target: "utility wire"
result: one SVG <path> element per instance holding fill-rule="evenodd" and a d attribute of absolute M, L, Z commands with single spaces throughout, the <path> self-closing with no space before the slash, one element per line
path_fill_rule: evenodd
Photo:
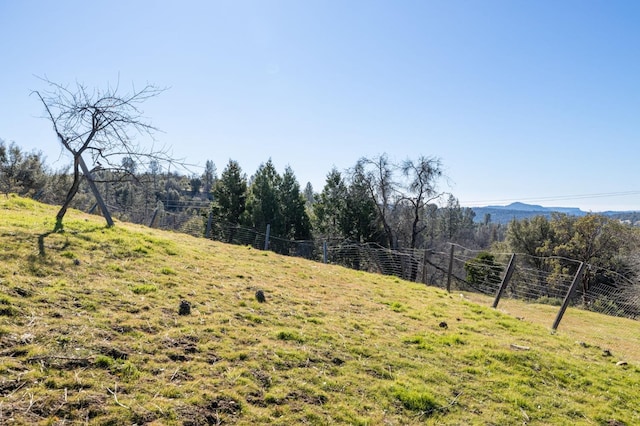
<path fill-rule="evenodd" d="M 542 197 L 534 197 L 515 199 L 496 199 L 484 200 L 460 201 L 460 204 L 468 206 L 474 205 L 486 205 L 489 203 L 499 203 L 518 202 L 516 201 L 525 202 L 563 201 L 568 200 L 578 200 L 595 198 L 616 197 L 620 197 L 640 195 L 640 190 L 634 191 L 613 192 L 601 193 L 583 194 L 569 195 L 565 195 Z"/>

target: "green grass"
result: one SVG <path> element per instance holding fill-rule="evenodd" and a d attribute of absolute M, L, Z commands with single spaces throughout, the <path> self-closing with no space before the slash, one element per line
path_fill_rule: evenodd
<path fill-rule="evenodd" d="M 0 198 L 0 424 L 83 425 L 153 424 L 158 425 L 254 424 L 457 425 L 575 425 L 640 424 L 640 370 L 633 358 L 623 357 L 623 346 L 611 346 L 611 356 L 604 356 L 599 336 L 615 336 L 619 330 L 640 336 L 638 322 L 570 309 L 557 334 L 549 333 L 553 305 L 519 305 L 506 300 L 494 311 L 482 296 L 453 294 L 389 277 L 369 274 L 237 246 L 228 245 L 124 223 L 106 229 L 101 218 L 70 211 L 63 233 L 52 233 L 56 208 L 16 197 Z M 191 315 L 178 315 L 181 299 L 191 304 Z M 256 289 L 265 291 L 266 303 L 256 302 Z M 585 325 L 598 325 L 592 336 Z M 540 323 L 536 316 L 551 309 Z M 622 359 L 631 361 L 626 365 L 615 365 Z"/>

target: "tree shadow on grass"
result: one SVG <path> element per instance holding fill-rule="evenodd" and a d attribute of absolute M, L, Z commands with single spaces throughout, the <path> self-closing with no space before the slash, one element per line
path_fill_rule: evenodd
<path fill-rule="evenodd" d="M 46 254 L 44 242 L 46 240 L 44 239 L 56 231 L 50 231 L 45 233 L 38 236 L 38 251 L 41 258 L 45 258 Z"/>
<path fill-rule="evenodd" d="M 38 236 L 38 252 L 40 257 L 42 258 L 46 257 L 45 240 L 48 237 L 53 234 L 67 234 L 66 230 L 56 228 L 54 230 L 43 233 Z M 74 235 L 90 234 L 94 232 L 108 228 L 104 226 L 96 226 L 81 230 L 76 230 L 69 232 Z M 61 251 L 66 249 L 71 243 L 67 240 L 61 247 L 57 247 L 56 250 Z"/>

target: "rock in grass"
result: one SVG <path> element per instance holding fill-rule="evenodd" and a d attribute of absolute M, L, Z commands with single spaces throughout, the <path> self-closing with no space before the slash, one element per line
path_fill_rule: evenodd
<path fill-rule="evenodd" d="M 183 299 L 184 300 L 181 300 L 179 308 L 179 315 L 189 315 L 191 312 L 191 306 L 189 302 Z"/>
<path fill-rule="evenodd" d="M 260 303 L 262 303 L 266 302 L 266 298 L 264 293 L 263 290 L 259 290 L 261 289 L 257 290 L 255 294 L 256 300 Z"/>

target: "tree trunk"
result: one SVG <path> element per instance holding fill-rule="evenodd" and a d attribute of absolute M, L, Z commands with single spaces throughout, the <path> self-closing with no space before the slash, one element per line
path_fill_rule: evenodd
<path fill-rule="evenodd" d="M 54 228 L 54 232 L 62 231 L 63 227 L 62 221 L 73 199 L 78 191 L 81 179 L 81 176 L 79 170 L 79 166 L 78 159 L 74 157 L 74 167 L 73 182 L 65 198 L 65 200 L 61 207 L 56 216 L 56 223 Z"/>
<path fill-rule="evenodd" d="M 83 159 L 80 154 L 77 154 L 77 161 L 79 165 L 82 169 L 83 173 L 86 178 L 100 208 L 103 216 L 105 218 L 108 227 L 115 226 L 107 206 L 102 197 L 94 181 L 92 176 Z"/>

